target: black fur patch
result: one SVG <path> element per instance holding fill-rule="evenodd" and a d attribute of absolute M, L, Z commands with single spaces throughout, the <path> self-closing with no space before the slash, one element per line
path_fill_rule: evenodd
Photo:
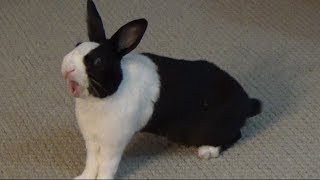
<path fill-rule="evenodd" d="M 178 60 L 147 53 L 143 54 L 147 56 L 157 65 L 161 83 L 160 96 L 154 107 L 154 111 L 150 120 L 142 130 L 143 131 L 165 136 L 170 140 L 188 145 L 207 145 L 227 147 L 231 145 L 238 140 L 241 136 L 240 128 L 244 125 L 246 118 L 252 115 L 252 103 L 247 94 L 237 81 L 225 72 L 213 64 L 203 60 L 197 61 L 192 61 Z"/>
<path fill-rule="evenodd" d="M 122 79 L 122 73 L 120 65 L 120 61 L 122 57 L 116 51 L 111 43 L 107 40 L 98 47 L 94 49 L 84 57 L 84 62 L 89 79 L 89 85 L 88 89 L 89 93 L 98 98 L 103 98 L 114 93 L 118 88 Z"/>
<path fill-rule="evenodd" d="M 79 46 L 79 45 L 83 43 L 81 42 L 77 42 L 79 43 L 76 43 L 75 47 Z"/>

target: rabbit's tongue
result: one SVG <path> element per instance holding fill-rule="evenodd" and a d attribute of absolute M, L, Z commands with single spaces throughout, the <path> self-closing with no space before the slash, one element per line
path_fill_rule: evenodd
<path fill-rule="evenodd" d="M 79 97 L 80 93 L 80 87 L 78 83 L 74 81 L 70 80 L 67 82 L 68 86 L 69 93 L 71 96 L 78 97 Z"/>

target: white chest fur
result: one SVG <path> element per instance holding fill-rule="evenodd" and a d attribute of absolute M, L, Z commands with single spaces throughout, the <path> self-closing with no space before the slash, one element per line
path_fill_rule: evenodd
<path fill-rule="evenodd" d="M 153 111 L 153 102 L 156 102 L 159 94 L 160 84 L 156 66 L 148 57 L 138 54 L 128 54 L 122 59 L 121 66 L 123 74 L 123 79 L 117 91 L 112 95 L 102 99 L 91 97 L 84 99 L 76 99 L 76 114 L 80 128 L 86 140 L 94 140 L 102 141 L 101 143 L 113 141 L 122 141 L 118 138 L 122 138 L 125 136 L 131 137 L 134 133 L 142 128 L 148 121 Z"/>

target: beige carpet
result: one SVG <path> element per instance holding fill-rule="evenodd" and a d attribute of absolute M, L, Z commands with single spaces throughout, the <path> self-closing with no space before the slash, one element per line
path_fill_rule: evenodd
<path fill-rule="evenodd" d="M 232 148 L 222 154 L 219 158 L 206 161 L 197 158 L 195 148 L 180 147 L 175 144 L 171 145 L 164 139 L 147 134 L 138 134 L 126 149 L 117 174 L 117 178 L 320 178 L 320 42 L 320 1 L 266 1 L 252 1 L 236 0 L 232 1 L 168 0 L 116 0 L 112 1 L 96 1 L 104 21 L 106 31 L 109 36 L 125 23 L 136 18 L 146 17 L 149 21 L 149 27 L 137 51 L 146 51 L 179 58 L 192 59 L 208 59 L 229 72 L 239 80 L 250 95 L 262 99 L 264 103 L 264 111 L 261 115 L 251 119 L 243 131 L 243 139 Z M 63 56 L 71 50 L 77 42 L 87 40 L 85 21 L 85 0 L 0 0 L 0 7 L 0 178 L 70 178 L 79 174 L 83 170 L 85 157 L 84 143 L 78 129 L 74 115 L 73 99 L 67 95 L 65 84 L 60 74 L 60 66 Z"/>

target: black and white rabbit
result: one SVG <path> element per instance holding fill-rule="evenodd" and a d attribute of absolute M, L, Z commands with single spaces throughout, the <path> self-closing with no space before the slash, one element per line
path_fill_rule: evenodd
<path fill-rule="evenodd" d="M 199 147 L 198 152 L 199 157 L 204 158 L 217 157 L 221 151 L 236 142 L 241 136 L 240 128 L 244 125 L 246 119 L 261 113 L 261 104 L 259 100 L 250 98 L 236 80 L 218 67 L 204 60 L 192 61 L 179 60 L 147 53 L 140 54 L 136 53 L 130 53 L 140 42 L 147 27 L 147 21 L 143 19 L 134 20 L 121 27 L 110 39 L 106 38 L 101 18 L 92 0 L 87 0 L 87 22 L 88 34 L 90 42 L 79 43 L 73 50 L 64 57 L 62 65 L 62 73 L 68 84 L 70 94 L 75 97 L 76 115 L 80 129 L 85 140 L 87 153 L 85 170 L 78 178 L 83 179 L 101 178 L 106 179 L 113 178 L 117 170 L 123 151 L 134 134 L 139 131 L 152 133 L 164 136 L 175 142 Z"/>

